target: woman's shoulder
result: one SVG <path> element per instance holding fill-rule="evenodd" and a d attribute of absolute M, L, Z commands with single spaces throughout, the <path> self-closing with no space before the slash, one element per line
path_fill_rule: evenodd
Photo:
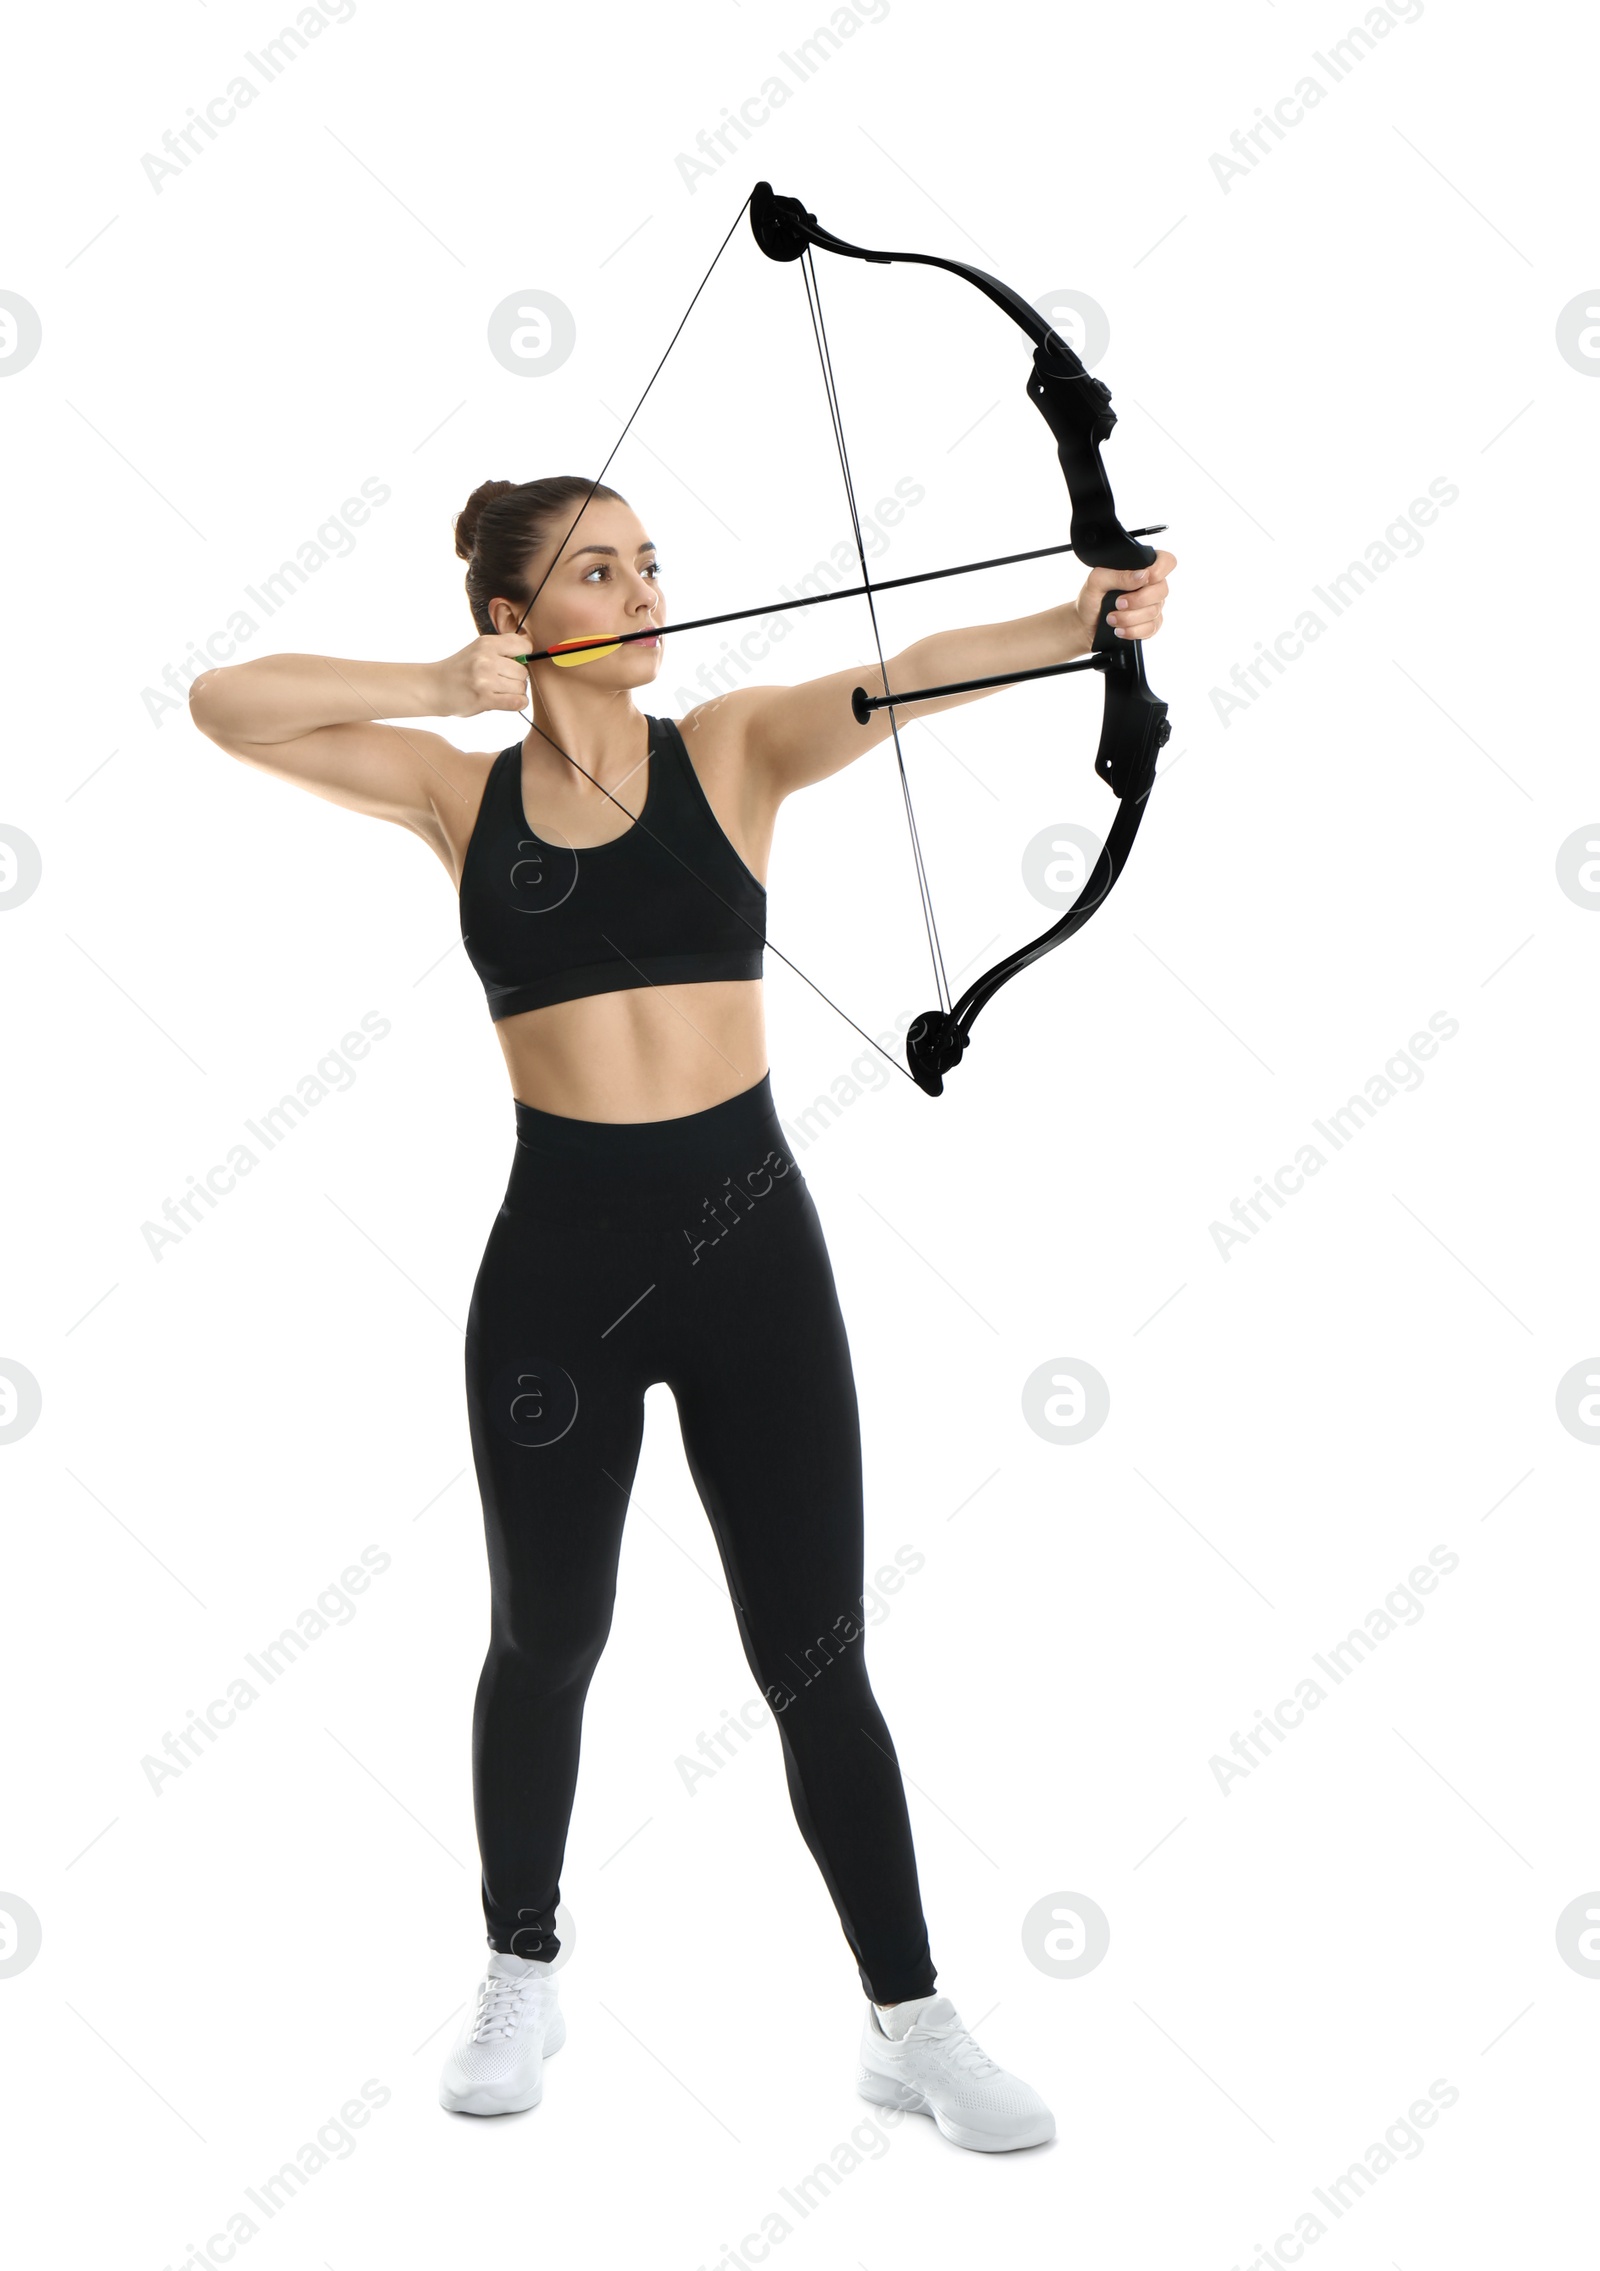
<path fill-rule="evenodd" d="M 699 704 L 677 720 L 668 719 L 656 721 L 678 736 L 702 785 L 709 793 L 714 782 L 728 792 L 743 786 L 750 762 L 753 724 L 763 689 L 741 688 Z"/>
<path fill-rule="evenodd" d="M 706 701 L 678 720 L 658 720 L 657 725 L 676 735 L 715 818 L 742 858 L 759 879 L 764 879 L 777 807 L 763 771 L 752 759 L 752 727 L 762 689 L 746 688 Z"/>

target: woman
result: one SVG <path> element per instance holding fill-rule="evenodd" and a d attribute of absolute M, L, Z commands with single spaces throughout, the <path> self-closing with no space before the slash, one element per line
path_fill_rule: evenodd
<path fill-rule="evenodd" d="M 746 1657 L 775 1715 L 796 1819 L 834 1901 L 866 1994 L 857 2089 L 873 2102 L 931 2113 L 946 2138 L 983 2151 L 1026 2147 L 1054 2136 L 1049 2108 L 982 2053 L 935 1984 L 902 1779 L 863 1661 L 863 1522 L 857 1406 L 845 1333 L 817 1214 L 774 1111 L 766 1065 L 761 984 L 767 859 L 780 803 L 883 741 L 888 713 L 861 727 L 850 709 L 858 668 L 790 687 L 744 687 L 674 722 L 642 715 L 633 698 L 660 670 L 659 636 L 588 652 L 580 663 L 517 659 L 571 641 L 654 631 L 667 620 L 654 543 L 616 491 L 565 478 L 480 486 L 455 524 L 478 639 L 435 666 L 273 656 L 205 673 L 190 691 L 196 725 L 232 754 L 329 799 L 414 830 L 458 885 L 464 945 L 484 985 L 511 1079 L 518 1131 L 513 1167 L 474 1287 L 466 1335 L 467 1401 L 491 1572 L 492 1629 L 474 1715 L 474 1791 L 491 1959 L 439 2088 L 447 2109 L 485 2114 L 530 2108 L 542 2095 L 542 2059 L 565 2039 L 551 1962 L 584 1699 L 609 1630 L 622 1531 L 650 1384 L 672 1387 L 689 1465 L 714 1530 Z M 1159 627 L 1171 554 L 1143 572 L 1093 571 L 1077 601 L 1011 622 L 939 633 L 891 660 L 890 685 L 930 685 L 1030 667 L 1088 652 L 1104 591 L 1126 588 L 1122 636 L 1147 637 Z M 394 720 L 518 711 L 531 694 L 532 730 L 492 758 Z"/>

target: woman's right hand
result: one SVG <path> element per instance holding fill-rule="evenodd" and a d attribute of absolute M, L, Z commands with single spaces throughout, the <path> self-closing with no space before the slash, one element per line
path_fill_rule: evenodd
<path fill-rule="evenodd" d="M 495 710 L 520 711 L 529 699 L 529 673 L 516 658 L 532 652 L 532 643 L 525 633 L 508 633 L 480 637 L 436 666 L 441 699 L 435 715 L 465 717 Z"/>

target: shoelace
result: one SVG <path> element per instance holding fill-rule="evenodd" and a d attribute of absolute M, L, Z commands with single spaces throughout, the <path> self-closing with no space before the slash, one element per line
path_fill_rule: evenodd
<path fill-rule="evenodd" d="M 527 1991 L 525 1981 L 493 1978 L 481 1982 L 479 1990 L 479 2005 L 470 2038 L 473 2042 L 483 2041 L 496 2034 L 511 2036 L 522 2014 L 522 2003 Z"/>
<path fill-rule="evenodd" d="M 966 2028 L 956 2023 L 930 2029 L 919 2023 L 911 2030 L 926 2040 L 943 2044 L 949 2061 L 977 2079 L 985 2080 L 1003 2071 L 981 2048 Z"/>

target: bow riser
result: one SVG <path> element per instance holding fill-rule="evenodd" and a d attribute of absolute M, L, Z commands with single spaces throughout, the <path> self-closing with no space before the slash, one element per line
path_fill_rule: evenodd
<path fill-rule="evenodd" d="M 1089 373 L 1057 334 L 1048 332 L 1048 343 L 1037 347 L 1027 391 L 1052 433 L 1072 504 L 1071 541 L 1074 553 L 1086 566 L 1133 570 L 1153 564 L 1156 551 L 1127 534 L 1118 517 L 1099 449 L 1117 423 L 1108 387 Z"/>
<path fill-rule="evenodd" d="M 1112 593 L 1097 626 L 1093 651 L 1103 659 L 1105 690 L 1100 743 L 1094 763 L 1097 774 L 1109 785 L 1119 801 L 1142 802 L 1154 780 L 1158 753 L 1171 736 L 1167 703 L 1155 695 L 1147 682 L 1140 641 L 1116 637 L 1112 628 L 1118 594 Z"/>

